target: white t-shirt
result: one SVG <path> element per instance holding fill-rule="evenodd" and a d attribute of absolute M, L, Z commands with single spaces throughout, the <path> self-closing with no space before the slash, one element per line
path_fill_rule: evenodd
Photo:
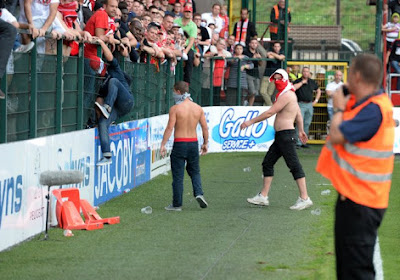
<path fill-rule="evenodd" d="M 13 22 L 17 22 L 17 19 L 5 8 L 2 9 L 2 13 L 0 17 L 0 18 L 6 22 L 10 23 L 11 25 Z"/>
<path fill-rule="evenodd" d="M 329 83 L 328 84 L 325 89 L 327 91 L 333 91 L 333 92 L 337 90 L 339 87 L 343 85 L 343 82 L 335 83 L 337 82 L 333 81 Z M 328 98 L 327 108 L 328 107 L 333 107 L 333 103 L 332 98 Z"/>
<path fill-rule="evenodd" d="M 217 33 L 219 33 L 223 27 L 224 23 L 223 19 L 218 15 L 215 19 L 212 14 L 213 13 L 203 13 L 201 17 L 202 17 L 202 20 L 204 20 L 207 22 L 206 27 L 207 25 L 207 28 L 210 23 L 214 23 L 215 25 L 215 30 L 213 30 Z"/>
<path fill-rule="evenodd" d="M 32 0 L 31 8 L 32 16 L 32 20 L 40 19 L 44 19 L 45 21 L 48 17 L 50 12 L 50 4 L 57 3 L 59 3 L 59 0 Z M 25 15 L 24 6 L 24 0 L 20 0 L 20 5 L 21 9 L 20 14 L 20 22 L 28 23 Z"/>

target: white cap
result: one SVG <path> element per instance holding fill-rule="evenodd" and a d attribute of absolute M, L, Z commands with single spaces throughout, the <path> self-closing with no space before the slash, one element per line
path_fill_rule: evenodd
<path fill-rule="evenodd" d="M 326 72 L 327 71 L 323 68 L 319 68 L 317 72 L 317 74 L 325 74 Z"/>
<path fill-rule="evenodd" d="M 271 75 L 269 79 L 269 82 L 271 82 L 275 79 L 273 78 L 275 74 L 279 74 L 282 75 L 284 81 L 285 79 L 285 81 L 289 80 L 289 78 L 287 72 L 283 69 L 278 69 L 272 74 Z"/>

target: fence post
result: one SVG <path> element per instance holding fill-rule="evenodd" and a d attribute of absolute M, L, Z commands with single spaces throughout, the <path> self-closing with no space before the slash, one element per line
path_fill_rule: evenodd
<path fill-rule="evenodd" d="M 145 92 L 145 96 L 148 97 L 150 96 L 150 90 L 149 86 L 150 76 L 150 69 L 151 63 L 150 65 L 151 55 L 147 53 L 146 74 Z M 150 117 L 150 108 L 151 98 L 146 98 L 145 111 L 145 117 L 148 118 Z"/>
<path fill-rule="evenodd" d="M 34 40 L 35 44 L 31 52 L 31 89 L 30 106 L 29 119 L 30 117 L 29 126 L 29 138 L 36 138 L 37 136 L 37 47 L 36 40 Z"/>
<path fill-rule="evenodd" d="M 78 130 L 83 128 L 83 110 L 84 112 L 83 103 L 84 82 L 84 50 L 83 43 L 79 43 L 78 65 L 77 73 L 78 79 L 78 83 L 77 104 L 77 128 Z"/>
<path fill-rule="evenodd" d="M 209 103 L 210 105 L 208 106 L 213 106 L 213 93 L 214 95 L 213 88 L 214 90 L 213 85 L 213 72 L 214 64 L 214 60 L 211 56 L 210 61 L 210 77 L 209 75 L 210 81 L 210 86 Z"/>
<path fill-rule="evenodd" d="M 162 69 L 161 60 L 162 59 L 158 59 L 159 67 L 160 70 L 159 71 L 157 74 L 159 77 L 157 85 L 156 100 L 155 99 L 156 105 L 155 103 L 156 107 L 155 109 L 156 111 L 156 115 L 160 115 L 161 107 L 161 98 L 162 86 L 161 88 L 162 82 L 162 72 L 161 67 Z"/>
<path fill-rule="evenodd" d="M 61 39 L 57 41 L 57 50 L 56 83 L 56 106 L 55 127 L 55 131 L 57 134 L 62 132 L 62 112 L 63 90 L 63 52 L 62 54 L 63 40 Z"/>
<path fill-rule="evenodd" d="M 241 87 L 241 60 L 239 57 L 238 62 L 238 72 L 237 89 L 237 106 L 240 106 L 241 104 L 241 96 L 242 92 Z"/>
<path fill-rule="evenodd" d="M 1 80 L 1 88 L 5 95 L 6 95 L 4 100 L 0 100 L 0 143 L 6 143 L 7 141 L 7 75 L 5 72 Z"/>
<path fill-rule="evenodd" d="M 165 96 L 166 102 L 166 112 L 164 113 L 168 113 L 171 106 L 170 102 L 171 90 L 171 59 L 168 59 L 167 62 L 167 70 L 166 87 L 166 92 Z"/>

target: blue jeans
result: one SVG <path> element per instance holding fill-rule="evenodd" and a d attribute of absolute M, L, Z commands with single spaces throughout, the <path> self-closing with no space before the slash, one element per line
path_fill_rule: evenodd
<path fill-rule="evenodd" d="M 112 110 L 108 119 L 104 118 L 101 114 L 98 125 L 99 135 L 101 148 L 103 156 L 110 157 L 112 156 L 110 150 L 110 142 L 108 130 L 110 124 L 114 121 L 130 112 L 130 111 L 134 105 L 134 99 L 128 88 L 125 88 L 119 80 L 115 78 L 111 78 L 108 85 L 108 93 L 104 100 L 104 103 L 109 105 L 112 109 Z"/>
<path fill-rule="evenodd" d="M 312 121 L 313 115 L 313 106 L 312 102 L 308 103 L 299 102 L 299 106 L 302 114 L 304 130 L 308 137 L 309 133 L 309 127 Z M 298 145 L 302 145 L 301 141 L 298 139 L 297 144 Z M 298 138 L 298 132 L 297 125 L 296 126 L 296 134 Z"/>
<path fill-rule="evenodd" d="M 182 206 L 183 189 L 183 185 L 185 162 L 186 164 L 186 169 L 188 173 L 191 178 L 194 196 L 203 195 L 200 172 L 199 159 L 199 153 L 198 142 L 196 141 L 194 142 L 174 142 L 173 149 L 170 157 L 171 161 L 171 167 L 173 179 L 172 185 L 173 191 L 173 206 L 178 207 Z"/>

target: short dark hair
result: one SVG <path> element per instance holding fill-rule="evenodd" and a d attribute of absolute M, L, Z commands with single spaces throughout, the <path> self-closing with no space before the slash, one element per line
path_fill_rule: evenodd
<path fill-rule="evenodd" d="M 188 92 L 189 90 L 189 86 L 187 82 L 183 81 L 179 81 L 175 83 L 174 88 L 175 90 L 180 92 L 183 93 Z"/>
<path fill-rule="evenodd" d="M 127 3 L 125 1 L 121 1 L 120 3 L 119 1 L 118 7 L 120 10 L 125 9 L 127 9 Z"/>
<path fill-rule="evenodd" d="M 360 54 L 352 59 L 350 67 L 354 72 L 354 73 L 358 72 L 363 80 L 366 84 L 373 85 L 377 87 L 381 84 L 383 77 L 383 66 L 381 61 L 376 55 L 368 54 Z"/>

